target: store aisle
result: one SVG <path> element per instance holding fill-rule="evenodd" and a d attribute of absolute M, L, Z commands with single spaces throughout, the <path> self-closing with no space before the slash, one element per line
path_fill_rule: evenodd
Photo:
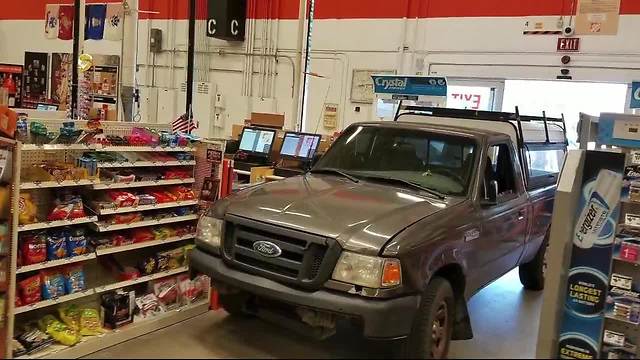
<path fill-rule="evenodd" d="M 385 357 L 385 344 L 374 343 L 359 339 L 356 334 L 347 333 L 323 342 L 312 341 L 289 331 L 256 319 L 244 319 L 230 318 L 223 311 L 207 314 L 94 354 L 87 358 L 203 358 L 222 357 L 300 358 Z M 542 294 L 526 292 L 520 287 L 517 270 L 508 274 L 473 298 L 470 305 L 471 316 L 476 337 L 472 341 L 453 341 L 450 358 L 530 358 L 535 356 L 538 323 Z"/>

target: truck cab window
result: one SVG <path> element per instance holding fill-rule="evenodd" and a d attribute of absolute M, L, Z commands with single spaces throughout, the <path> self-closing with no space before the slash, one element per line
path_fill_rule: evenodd
<path fill-rule="evenodd" d="M 437 132 L 419 131 L 393 126 L 356 126 L 350 128 L 333 144 L 331 148 L 316 165 L 314 169 L 330 169 L 339 170 L 357 178 L 373 180 L 377 178 L 401 180 L 434 190 L 442 194 L 459 196 L 466 194 L 475 165 L 476 143 L 468 137 L 443 134 Z"/>
<path fill-rule="evenodd" d="M 481 195 L 486 198 L 487 188 L 490 182 L 495 180 L 498 184 L 498 198 L 517 193 L 514 178 L 514 172 L 513 163 L 511 158 L 512 154 L 507 144 L 498 144 L 490 147 L 489 149 Z"/>

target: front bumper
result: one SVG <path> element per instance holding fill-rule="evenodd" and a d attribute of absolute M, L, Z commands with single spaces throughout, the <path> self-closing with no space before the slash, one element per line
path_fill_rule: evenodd
<path fill-rule="evenodd" d="M 362 320 L 364 327 L 364 336 L 370 338 L 400 338 L 405 337 L 410 333 L 414 317 L 419 307 L 420 299 L 418 295 L 407 296 L 391 299 L 375 299 L 367 298 L 325 290 L 319 290 L 312 292 L 301 291 L 262 277 L 238 271 L 227 266 L 220 258 L 204 252 L 196 248 L 190 255 L 191 267 L 211 277 L 214 284 L 222 283 L 258 296 L 298 306 L 356 317 Z"/>

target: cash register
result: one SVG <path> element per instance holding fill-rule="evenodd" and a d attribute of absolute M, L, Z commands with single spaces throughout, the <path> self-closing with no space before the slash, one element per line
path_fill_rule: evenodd
<path fill-rule="evenodd" d="M 296 132 L 287 132 L 284 137 L 280 151 L 280 157 L 283 162 L 292 163 L 296 163 L 298 166 L 276 167 L 274 170 L 274 176 L 290 177 L 302 174 L 309 169 L 311 165 L 321 140 L 322 135 Z"/>
<path fill-rule="evenodd" d="M 271 166 L 270 155 L 276 134 L 276 130 L 264 128 L 252 127 L 245 127 L 241 135 L 238 150 L 234 157 L 234 168 L 239 170 L 250 171 L 252 167 Z"/>

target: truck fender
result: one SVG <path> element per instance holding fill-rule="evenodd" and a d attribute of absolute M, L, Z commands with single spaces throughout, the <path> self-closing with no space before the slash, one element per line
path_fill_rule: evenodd
<path fill-rule="evenodd" d="M 460 264 L 454 263 L 449 263 L 438 268 L 428 279 L 427 283 L 434 277 L 441 277 L 447 280 L 451 285 L 454 292 L 455 300 L 456 304 L 455 309 L 455 316 L 452 336 L 452 340 L 468 340 L 473 338 L 473 334 L 472 327 L 468 311 L 466 298 L 465 295 L 466 279 L 463 268 Z"/>

